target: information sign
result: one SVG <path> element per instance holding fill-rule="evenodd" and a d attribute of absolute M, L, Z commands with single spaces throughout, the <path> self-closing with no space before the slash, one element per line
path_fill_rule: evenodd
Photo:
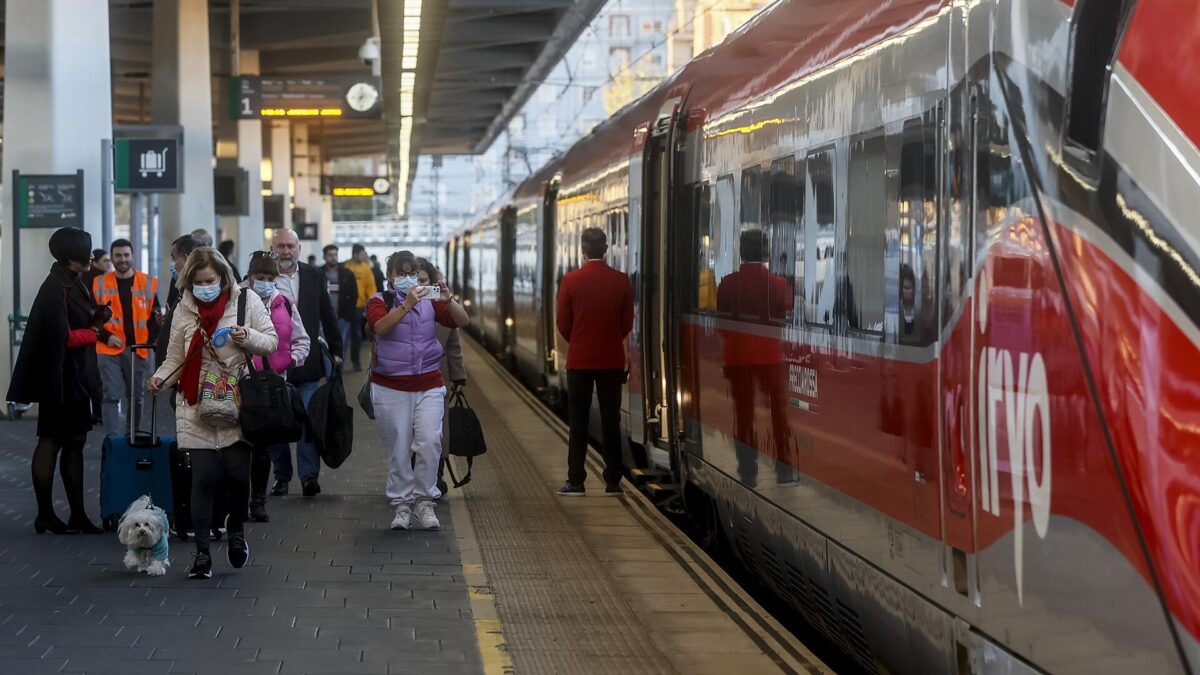
<path fill-rule="evenodd" d="M 370 76 L 345 76 L 329 75 L 306 77 L 269 77 L 247 76 L 230 78 L 230 119 L 254 119 L 278 117 L 304 117 L 379 118 L 382 114 L 381 78 Z"/>
<path fill-rule="evenodd" d="M 16 174 L 14 195 L 16 224 L 23 228 L 44 228 L 83 227 L 83 172 L 72 174 L 50 175 Z"/>
<path fill-rule="evenodd" d="M 385 195 L 389 193 L 392 185 L 387 177 L 360 176 L 321 176 L 321 194 L 337 197 L 372 197 Z"/>
<path fill-rule="evenodd" d="M 179 179 L 181 162 L 178 138 L 158 138 L 118 138 L 114 140 L 115 190 L 122 193 L 169 193 L 182 191 Z"/>

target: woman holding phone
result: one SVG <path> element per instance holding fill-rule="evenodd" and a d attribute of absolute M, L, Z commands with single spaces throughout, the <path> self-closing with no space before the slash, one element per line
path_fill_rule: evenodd
<path fill-rule="evenodd" d="M 446 389 L 440 368 L 443 351 L 437 335 L 437 326 L 463 327 L 469 324 L 467 313 L 445 287 L 418 286 L 419 264 L 411 251 L 400 251 L 389 257 L 387 263 L 388 289 L 369 299 L 366 306 L 367 323 L 376 337 L 370 377 L 372 401 L 379 433 L 390 454 L 387 494 L 394 509 L 391 529 L 410 529 L 414 514 L 422 529 L 435 529 L 441 526 L 434 512 L 434 502 L 441 494 L 437 486 L 437 476 L 441 453 L 443 412 Z"/>

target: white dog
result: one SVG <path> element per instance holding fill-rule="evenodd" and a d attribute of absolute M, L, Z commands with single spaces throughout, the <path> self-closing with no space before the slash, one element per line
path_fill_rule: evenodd
<path fill-rule="evenodd" d="M 128 508 L 121 518 L 118 525 L 119 541 L 129 547 L 123 561 L 126 567 L 153 576 L 164 575 L 169 564 L 169 524 L 166 514 L 161 508 L 154 506 L 149 496 L 144 496 L 135 500 Z"/>

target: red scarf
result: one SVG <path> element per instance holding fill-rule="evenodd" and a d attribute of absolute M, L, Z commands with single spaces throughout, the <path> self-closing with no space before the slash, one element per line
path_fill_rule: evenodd
<path fill-rule="evenodd" d="M 206 337 L 212 335 L 217 329 L 219 321 L 223 317 L 229 298 L 229 293 L 223 292 L 212 302 L 206 303 L 194 298 L 198 309 L 198 326 L 191 339 L 180 378 L 179 389 L 188 405 L 196 405 L 198 400 L 202 359 L 202 350 Z"/>

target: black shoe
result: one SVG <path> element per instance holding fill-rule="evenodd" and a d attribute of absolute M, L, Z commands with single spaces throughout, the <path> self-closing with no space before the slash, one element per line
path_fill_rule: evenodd
<path fill-rule="evenodd" d="M 209 579 L 212 575 L 212 557 L 208 551 L 198 551 L 194 556 L 193 561 L 187 572 L 188 579 Z"/>
<path fill-rule="evenodd" d="M 76 534 L 78 531 L 71 528 L 54 514 L 46 518 L 39 517 L 35 519 L 34 526 L 36 533 L 41 534 L 48 532 L 55 534 Z"/>
<path fill-rule="evenodd" d="M 576 485 L 567 480 L 562 487 L 555 493 L 559 496 L 568 497 L 580 497 L 585 496 L 586 492 L 583 485 Z"/>
<path fill-rule="evenodd" d="M 230 564 L 234 569 L 239 569 L 245 566 L 249 558 L 250 550 L 243 533 L 235 533 L 230 535 L 229 542 L 227 546 L 227 557 Z"/>
<path fill-rule="evenodd" d="M 269 493 L 272 496 L 284 496 L 288 494 L 289 490 L 289 481 L 276 480 L 272 486 Z"/>
<path fill-rule="evenodd" d="M 316 479 L 312 479 L 307 481 L 303 482 L 302 489 L 302 493 L 304 497 L 314 497 L 322 492 L 320 486 Z"/>
<path fill-rule="evenodd" d="M 84 534 L 103 534 L 104 530 L 90 521 L 86 515 L 78 515 L 72 514 L 67 525 L 69 529 Z"/>
<path fill-rule="evenodd" d="M 606 485 L 604 492 L 604 496 L 614 497 L 618 497 L 624 494 L 622 489 L 619 484 L 614 484 L 612 485 Z"/>
<path fill-rule="evenodd" d="M 248 518 L 250 522 L 265 523 L 271 520 L 265 509 L 265 498 L 259 497 L 257 498 L 252 498 L 249 507 L 249 511 Z"/>

